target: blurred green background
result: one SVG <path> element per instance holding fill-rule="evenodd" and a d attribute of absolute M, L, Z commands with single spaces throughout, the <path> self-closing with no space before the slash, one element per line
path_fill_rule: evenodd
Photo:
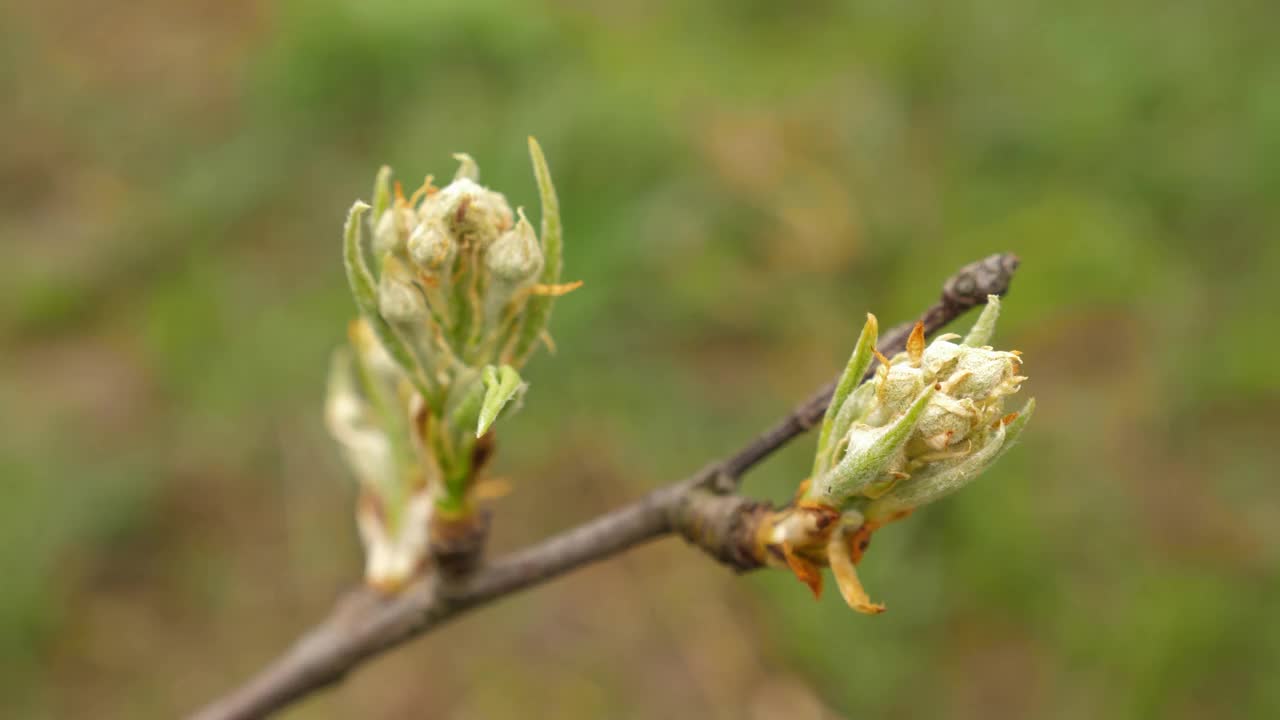
<path fill-rule="evenodd" d="M 881 533 L 861 570 L 869 591 L 891 611 L 875 619 L 849 613 L 834 592 L 818 602 L 783 572 L 738 578 L 669 539 L 478 612 L 384 658 L 287 713 L 298 718 L 1280 717 L 1280 444 L 1275 288 L 1280 281 L 1280 4 L 1152 1 L 788 2 L 320 2 L 27 0 L 0 10 L 1 241 L 6 259 L 0 304 L 0 685 L 7 717 L 167 718 L 192 709 L 272 658 L 362 573 L 352 518 L 353 485 L 321 427 L 324 370 L 353 310 L 339 267 L 339 226 L 384 161 L 408 180 L 452 174 L 451 151 L 471 151 L 488 185 L 536 208 L 525 135 L 542 139 L 565 207 L 567 277 L 587 286 L 559 303 L 552 325 L 560 350 L 531 363 L 528 405 L 504 430 L 497 469 L 516 489 L 496 505 L 495 553 L 563 529 L 729 453 L 837 371 L 869 309 L 888 324 L 914 317 L 958 265 L 999 250 L 1023 257 L 997 341 L 1022 350 L 1040 408 L 1023 445 L 973 488 Z M 782 501 L 806 471 L 814 439 L 807 436 L 748 475 L 747 492 Z"/>

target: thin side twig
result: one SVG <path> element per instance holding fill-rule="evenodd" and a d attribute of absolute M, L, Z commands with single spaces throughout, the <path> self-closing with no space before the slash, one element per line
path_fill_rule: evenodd
<path fill-rule="evenodd" d="M 636 501 L 527 548 L 483 565 L 468 576 L 446 581 L 434 573 L 422 578 L 392 598 L 363 587 L 347 592 L 327 618 L 306 633 L 280 657 L 239 688 L 216 700 L 193 716 L 201 720 L 227 720 L 262 717 L 338 681 L 364 661 L 425 632 L 462 613 L 667 534 L 679 531 L 712 555 L 725 560 L 725 548 L 716 546 L 723 539 L 688 527 L 700 514 L 689 505 L 720 493 L 733 492 L 745 472 L 797 436 L 820 422 L 834 388 L 834 381 L 820 389 L 772 427 L 733 454 L 680 481 L 655 490 Z M 919 318 L 930 334 L 985 300 L 988 294 L 1003 295 L 1019 262 L 1012 254 L 997 254 L 963 267 L 945 283 L 941 298 Z M 887 356 L 903 350 L 911 323 L 885 333 L 878 347 Z"/>

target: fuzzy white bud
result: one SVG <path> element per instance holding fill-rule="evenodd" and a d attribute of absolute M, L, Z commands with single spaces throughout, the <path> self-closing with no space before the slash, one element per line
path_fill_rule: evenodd
<path fill-rule="evenodd" d="M 425 300 L 420 289 L 414 281 L 407 267 L 394 256 L 388 255 L 384 262 L 382 275 L 379 281 L 378 292 L 379 313 L 390 323 L 412 323 L 426 320 L 429 315 Z"/>
<path fill-rule="evenodd" d="M 520 209 L 519 220 L 515 227 L 500 237 L 489 250 L 487 258 L 487 265 L 491 274 L 508 284 L 516 284 L 535 278 L 541 271 L 543 263 L 543 256 L 537 236 L 532 226 Z"/>
<path fill-rule="evenodd" d="M 409 232 L 415 221 L 415 215 L 412 209 L 403 206 L 390 208 L 384 212 L 375 225 L 371 247 L 375 257 L 379 258 L 388 253 L 404 248 Z"/>
<path fill-rule="evenodd" d="M 435 219 L 420 223 L 415 227 L 408 240 L 408 251 L 410 256 L 417 265 L 426 272 L 437 274 L 451 266 L 457 253 L 457 244 L 442 223 Z"/>

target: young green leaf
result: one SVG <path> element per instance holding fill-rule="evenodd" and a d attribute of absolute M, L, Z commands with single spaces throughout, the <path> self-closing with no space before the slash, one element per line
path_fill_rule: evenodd
<path fill-rule="evenodd" d="M 391 191 L 390 180 L 392 172 L 390 166 L 384 165 L 379 168 L 375 181 L 372 198 L 373 221 L 375 224 L 382 218 L 383 214 L 391 205 Z"/>
<path fill-rule="evenodd" d="M 485 393 L 479 416 L 476 437 L 482 436 L 492 425 L 504 407 L 522 391 L 525 386 L 517 371 L 507 364 L 496 369 L 491 365 L 485 368 L 483 378 Z"/>
<path fill-rule="evenodd" d="M 358 308 L 369 324 L 378 340 L 424 397 L 431 397 L 432 393 L 412 354 L 380 313 L 378 289 L 378 284 L 368 266 L 364 254 L 363 216 L 371 207 L 362 201 L 356 201 L 350 210 L 344 230 L 344 264 L 349 285 Z"/>
<path fill-rule="evenodd" d="M 830 460 L 828 451 L 833 435 L 833 424 L 846 400 L 861 381 L 873 358 L 878 334 L 878 325 L 876 317 L 868 312 L 866 321 L 844 372 L 838 381 L 834 393 L 825 413 L 820 433 L 813 471 L 814 477 L 825 471 Z M 838 439 L 844 432 L 837 431 L 833 436 Z"/>
<path fill-rule="evenodd" d="M 962 341 L 963 345 L 971 347 L 980 347 L 988 345 L 993 335 L 1000 312 L 1000 298 L 995 295 L 989 295 L 986 304 L 971 330 Z"/>
<path fill-rule="evenodd" d="M 542 252 L 544 260 L 539 281 L 542 285 L 550 286 L 559 283 L 562 267 L 562 229 L 558 199 L 544 154 L 537 140 L 530 136 L 528 142 L 529 150 L 541 201 L 541 234 Z M 534 295 L 529 299 L 522 326 L 511 356 L 516 365 L 522 364 L 535 347 L 548 323 L 552 306 L 556 298 L 551 295 Z"/>
<path fill-rule="evenodd" d="M 890 424 L 863 435 L 857 445 L 852 444 L 846 449 L 843 459 L 823 475 L 815 478 L 808 489 L 807 498 L 838 508 L 843 507 L 845 503 L 885 471 L 910 437 L 923 411 L 933 396 L 935 388 L 931 386 L 922 393 L 903 414 Z"/>

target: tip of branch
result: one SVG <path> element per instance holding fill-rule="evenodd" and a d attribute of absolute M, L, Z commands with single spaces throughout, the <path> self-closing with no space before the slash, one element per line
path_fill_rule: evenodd
<path fill-rule="evenodd" d="M 985 303 L 988 295 L 1002 296 L 1008 291 L 1013 276 L 1020 264 L 1018 256 L 1012 253 L 997 253 L 965 266 L 955 273 L 944 285 L 942 299 L 947 304 L 963 308 L 968 308 Z"/>

